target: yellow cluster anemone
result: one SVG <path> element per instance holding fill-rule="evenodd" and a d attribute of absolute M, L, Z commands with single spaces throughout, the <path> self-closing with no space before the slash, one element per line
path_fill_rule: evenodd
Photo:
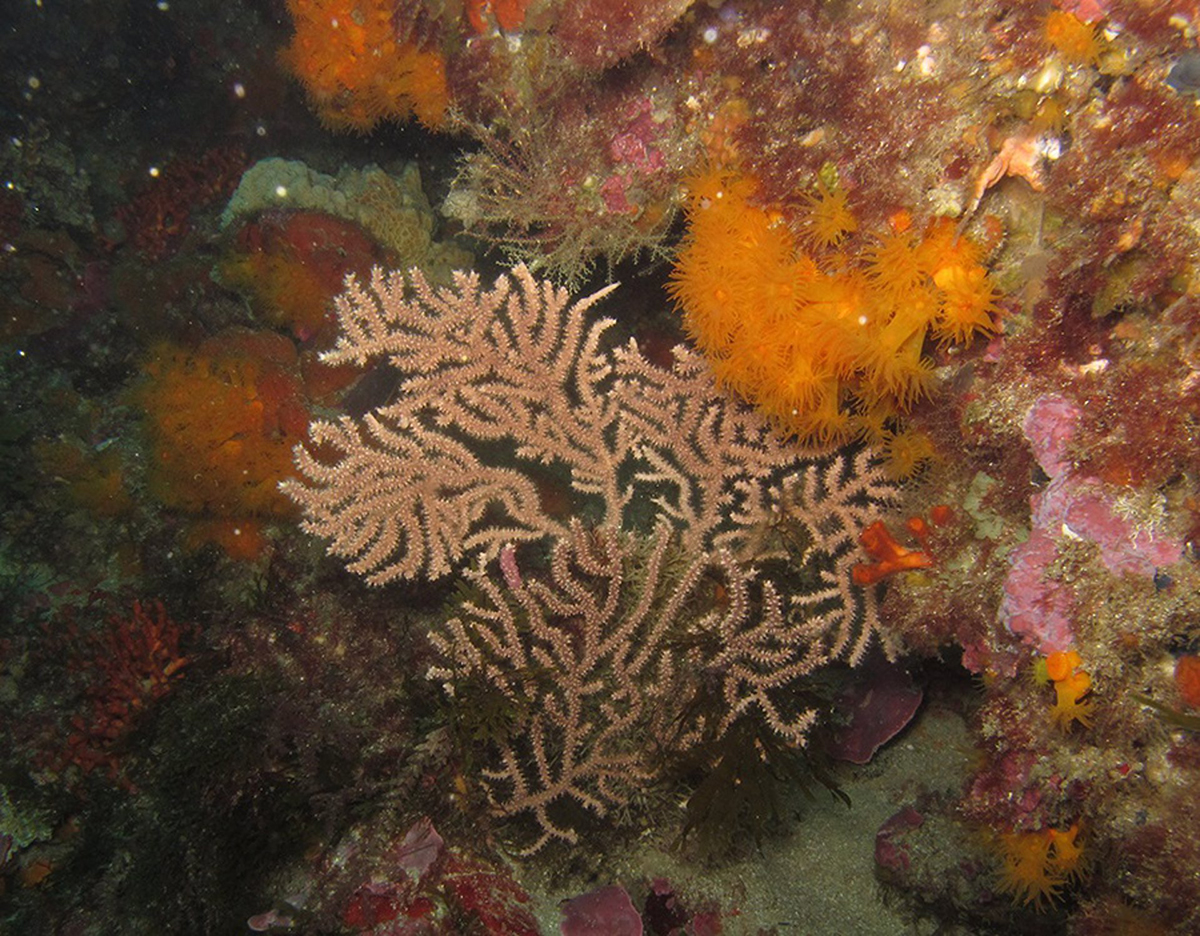
<path fill-rule="evenodd" d="M 1003 864 L 997 881 L 999 889 L 1012 895 L 1015 901 L 1022 904 L 1033 903 L 1038 910 L 1042 910 L 1056 899 L 1063 887 L 1086 876 L 1086 869 L 1083 843 L 1078 841 L 1081 825 L 1077 822 L 1066 829 L 1049 828 L 1033 831 L 1017 831 L 999 834 L 996 841 L 1003 860 Z"/>
<path fill-rule="evenodd" d="M 808 249 L 803 251 L 780 214 L 754 202 L 755 180 L 732 171 L 708 168 L 686 180 L 688 231 L 676 262 L 669 290 L 682 313 L 687 334 L 709 359 L 718 382 L 758 407 L 784 432 L 807 444 L 832 445 L 860 436 L 881 443 L 888 422 L 929 392 L 933 371 L 924 351 L 927 339 L 957 344 L 995 329 L 998 299 L 977 245 L 958 234 L 950 220 L 935 222 L 921 238 L 901 226 L 878 237 L 861 236 L 844 192 L 822 184 L 808 200 L 808 216 L 800 221 Z"/>

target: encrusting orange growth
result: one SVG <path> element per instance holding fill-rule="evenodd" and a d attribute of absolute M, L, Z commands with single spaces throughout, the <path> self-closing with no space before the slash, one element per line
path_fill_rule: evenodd
<path fill-rule="evenodd" d="M 237 558 L 250 558 L 261 545 L 257 518 L 290 515 L 293 505 L 278 491 L 278 483 L 292 473 L 292 448 L 307 435 L 308 414 L 299 381 L 291 375 L 297 352 L 287 339 L 272 333 L 234 332 L 209 340 L 193 353 L 166 343 L 156 348 L 145 368 L 147 376 L 135 395 L 144 410 L 153 453 L 148 472 L 149 489 L 165 505 L 192 516 L 192 542 L 216 541 Z"/>
<path fill-rule="evenodd" d="M 469 23 L 477 34 L 485 33 L 493 24 L 504 32 L 514 32 L 519 31 L 524 21 L 526 10 L 531 0 L 467 0 L 465 12 Z"/>
<path fill-rule="evenodd" d="M 933 565 L 934 559 L 927 550 L 932 530 L 924 518 L 915 515 L 908 518 L 905 524 L 906 528 L 921 544 L 921 551 L 901 546 L 882 521 L 876 521 L 864 529 L 859 537 L 859 543 L 873 561 L 869 563 L 856 563 L 851 570 L 852 580 L 859 585 L 871 585 L 894 573 L 927 568 Z M 946 505 L 935 505 L 929 512 L 930 519 L 935 526 L 944 526 L 953 519 L 953 511 Z"/>
<path fill-rule="evenodd" d="M 882 521 L 876 521 L 864 529 L 859 538 L 859 542 L 874 561 L 870 563 L 858 563 L 851 568 L 852 580 L 859 585 L 875 584 L 887 576 L 897 572 L 925 568 L 932 565 L 932 558 L 923 551 L 910 549 L 898 543 Z"/>
<path fill-rule="evenodd" d="M 1177 659 L 1174 670 L 1174 681 L 1181 698 L 1188 707 L 1194 709 L 1200 708 L 1200 657 L 1193 655 L 1184 655 Z"/>
<path fill-rule="evenodd" d="M 997 836 L 996 841 L 1003 860 L 998 887 L 1023 905 L 1033 902 L 1039 911 L 1056 898 L 1061 890 L 1069 881 L 1080 879 L 1084 875 L 1083 847 L 1077 840 L 1080 830 L 1079 822 L 1064 830 L 1049 828 L 1035 831 L 1002 833 Z"/>
<path fill-rule="evenodd" d="M 1076 720 L 1086 727 L 1090 727 L 1092 701 L 1083 698 L 1091 691 L 1091 679 L 1089 674 L 1080 668 L 1083 660 L 1075 650 L 1053 652 L 1046 657 L 1046 674 L 1053 683 L 1056 693 L 1056 703 L 1051 713 L 1052 720 L 1065 730 Z"/>
<path fill-rule="evenodd" d="M 855 245 L 856 224 L 843 192 L 822 187 L 809 200 L 812 216 L 804 226 L 812 254 L 798 250 L 794 236 L 778 214 L 752 203 L 755 181 L 728 170 L 701 171 L 687 180 L 689 229 L 668 288 L 683 313 L 685 330 L 711 362 L 717 382 L 753 403 L 784 432 L 810 444 L 831 445 L 861 436 L 879 444 L 887 438 L 887 424 L 929 391 L 933 369 L 923 353 L 927 338 L 950 344 L 995 330 L 997 295 L 982 264 L 982 250 L 958 234 L 948 218 L 933 224 L 922 238 L 914 235 L 905 224 L 892 224 L 890 231 L 866 245 Z"/>
<path fill-rule="evenodd" d="M 222 283 L 237 289 L 253 299 L 259 315 L 274 325 L 286 325 L 301 340 L 331 341 L 336 331 L 336 320 L 331 311 L 332 298 L 342 290 L 347 273 L 367 274 L 378 253 L 375 244 L 357 225 L 319 212 L 300 211 L 283 214 L 270 213 L 244 224 L 218 268 Z"/>
<path fill-rule="evenodd" d="M 377 0 L 287 0 L 295 31 L 290 45 L 280 53 L 283 64 L 303 83 L 322 121 L 333 128 L 367 131 L 384 119 L 403 120 L 414 114 L 428 128 L 437 129 L 443 124 L 448 98 L 444 59 L 438 51 L 425 51 L 412 44 L 397 41 L 393 17 L 396 4 Z"/>
<path fill-rule="evenodd" d="M 72 501 L 99 516 L 121 516 L 132 509 L 133 501 L 129 494 L 119 452 L 115 447 L 97 451 L 62 439 L 52 440 L 45 439 L 34 443 L 33 454 L 43 471 L 57 482 L 65 485 L 65 492 Z"/>

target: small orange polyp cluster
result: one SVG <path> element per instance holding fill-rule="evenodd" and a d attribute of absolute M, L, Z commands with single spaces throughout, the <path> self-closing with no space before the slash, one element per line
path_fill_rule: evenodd
<path fill-rule="evenodd" d="M 1039 910 L 1058 896 L 1059 892 L 1070 880 L 1082 877 L 1084 871 L 1083 860 L 1083 845 L 1077 841 L 1080 830 L 1079 824 L 1075 823 L 1065 830 L 1050 828 L 1035 831 L 1003 833 L 996 838 L 1004 862 L 1000 874 L 999 889 L 1012 895 L 1015 900 L 1023 904 L 1033 902 Z"/>
<path fill-rule="evenodd" d="M 810 199 L 809 219 L 802 223 L 812 255 L 798 250 L 794 236 L 778 214 L 752 203 L 755 181 L 731 172 L 710 170 L 687 180 L 689 232 L 675 266 L 670 291 L 683 313 L 685 330 L 709 359 L 718 382 L 756 405 L 784 432 L 806 443 L 839 444 L 857 436 L 883 442 L 887 422 L 930 391 L 932 367 L 923 354 L 927 337 L 946 343 L 967 341 L 978 332 L 994 331 L 997 297 L 976 245 L 958 235 L 952 222 L 943 218 L 918 239 L 903 223 L 865 245 L 854 244 L 857 225 L 842 192 L 822 187 Z"/>
<path fill-rule="evenodd" d="M 936 452 L 931 438 L 924 432 L 905 428 L 894 431 L 886 431 L 881 434 L 882 443 L 880 449 L 883 459 L 883 468 L 888 477 L 897 481 L 903 481 L 913 477 L 922 469 L 924 465 L 936 457 Z"/>
<path fill-rule="evenodd" d="M 807 242 L 817 249 L 836 248 L 849 235 L 858 230 L 857 220 L 850 209 L 845 192 L 839 189 L 831 189 L 819 181 L 817 193 L 808 195 L 806 199 L 808 214 L 805 232 Z"/>
<path fill-rule="evenodd" d="M 1069 62 L 1075 64 L 1094 64 L 1099 57 L 1100 47 L 1095 28 L 1091 25 L 1082 21 L 1072 13 L 1061 10 L 1054 10 L 1048 14 L 1043 22 L 1043 34 L 1047 43 L 1061 54 Z"/>
<path fill-rule="evenodd" d="M 1083 698 L 1091 691 L 1091 679 L 1089 674 L 1081 669 L 1082 659 L 1076 651 L 1055 651 L 1046 657 L 1046 674 L 1053 683 L 1056 693 L 1056 703 L 1051 713 L 1052 720 L 1065 730 L 1076 720 L 1086 727 L 1090 727 L 1091 711 L 1091 701 Z"/>
<path fill-rule="evenodd" d="M 291 43 L 281 54 L 282 63 L 302 82 L 322 121 L 333 128 L 365 132 L 384 119 L 404 120 L 414 113 L 425 126 L 435 130 L 442 126 L 448 101 L 444 59 L 437 51 L 424 51 L 411 44 L 397 42 L 393 18 L 395 5 L 379 0 L 287 0 L 295 31 Z"/>

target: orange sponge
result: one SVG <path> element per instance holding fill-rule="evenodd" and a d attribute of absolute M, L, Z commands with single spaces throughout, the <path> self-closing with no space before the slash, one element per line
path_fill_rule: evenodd
<path fill-rule="evenodd" d="M 1194 709 L 1200 708 L 1200 657 L 1193 655 L 1184 655 L 1177 660 L 1174 671 L 1175 683 L 1181 697 L 1187 706 Z"/>
<path fill-rule="evenodd" d="M 208 341 L 193 353 L 167 343 L 156 348 L 145 368 L 147 376 L 135 394 L 145 413 L 147 432 L 153 447 L 148 476 L 150 490 L 163 504 L 194 517 L 193 541 L 218 540 L 233 556 L 245 551 L 252 540 L 258 544 L 256 517 L 286 516 L 293 506 L 278 490 L 278 483 L 292 473 L 292 448 L 307 435 L 308 411 L 298 379 L 293 376 L 296 353 L 289 340 L 273 333 L 233 332 Z M 231 549 L 222 537 L 207 534 L 228 528 L 237 537 L 237 549 Z"/>

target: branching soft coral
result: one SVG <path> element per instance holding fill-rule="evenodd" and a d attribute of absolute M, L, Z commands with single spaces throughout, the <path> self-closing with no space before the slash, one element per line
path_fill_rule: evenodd
<path fill-rule="evenodd" d="M 436 130 L 442 126 L 448 101 L 444 59 L 439 52 L 423 50 L 414 45 L 397 41 L 393 4 L 379 0 L 287 0 L 295 31 L 291 43 L 281 54 L 282 63 L 302 82 L 322 121 L 336 129 L 367 131 L 383 119 L 403 120 L 414 114 L 426 126 Z"/>
<path fill-rule="evenodd" d="M 943 343 L 964 342 L 995 329 L 996 297 L 977 246 L 958 235 L 950 221 L 937 222 L 919 239 L 902 228 L 866 244 L 855 243 L 856 223 L 842 191 L 821 186 L 809 200 L 811 217 L 804 224 L 813 255 L 798 250 L 792 233 L 777 214 L 753 203 L 754 180 L 719 169 L 696 174 L 687 181 L 689 232 L 679 255 L 670 288 L 690 336 L 711 361 L 717 380 L 761 409 L 784 431 L 806 443 L 835 444 L 859 436 L 882 442 L 887 422 L 929 392 L 933 372 L 924 352 L 927 337 Z"/>

